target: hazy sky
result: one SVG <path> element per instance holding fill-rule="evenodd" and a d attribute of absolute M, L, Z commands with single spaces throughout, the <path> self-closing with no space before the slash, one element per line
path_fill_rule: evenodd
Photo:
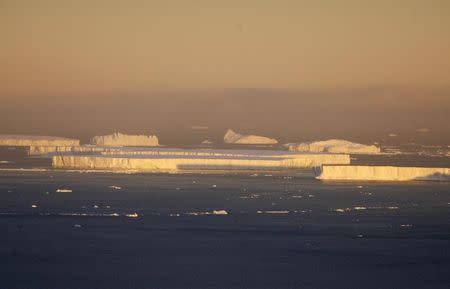
<path fill-rule="evenodd" d="M 119 128 L 125 131 L 158 131 L 172 140 L 180 127 L 195 125 L 209 126 L 211 135 L 222 134 L 223 129 L 230 125 L 250 131 L 255 131 L 294 140 L 322 136 L 318 131 L 325 126 L 313 126 L 315 133 L 306 128 L 308 120 L 320 119 L 329 125 L 325 130 L 333 136 L 384 135 L 388 117 L 393 130 L 413 131 L 424 126 L 435 126 L 442 139 L 450 139 L 445 134 L 450 118 L 450 0 L 376 0 L 372 1 L 354 0 L 304 0 L 254 0 L 127 1 L 0 0 L 0 114 L 0 133 L 56 133 L 68 135 L 109 132 Z M 67 122 L 79 119 L 77 128 L 61 126 Z M 362 125 L 373 123 L 368 132 Z"/>

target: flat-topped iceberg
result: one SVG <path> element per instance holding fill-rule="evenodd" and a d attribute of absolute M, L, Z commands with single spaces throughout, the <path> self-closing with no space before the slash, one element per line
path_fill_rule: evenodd
<path fill-rule="evenodd" d="M 29 155 L 38 156 L 66 153 L 76 153 L 80 154 L 85 153 L 101 153 L 107 151 L 118 151 L 124 148 L 121 147 L 107 146 L 82 145 L 72 146 L 33 146 L 35 145 L 29 147 Z"/>
<path fill-rule="evenodd" d="M 0 135 L 0 146 L 77 146 L 81 143 L 78 139 L 74 139 L 62 137 L 48 136 L 23 135 L 22 135 Z"/>
<path fill-rule="evenodd" d="M 104 151 L 99 154 L 91 155 L 70 154 L 54 155 L 52 159 L 53 167 L 57 168 L 72 169 L 133 171 L 166 172 L 174 172 L 186 170 L 228 170 L 232 169 L 245 170 L 274 170 L 298 168 L 310 168 L 327 164 L 350 164 L 350 158 L 348 154 L 300 153 L 295 153 L 283 151 L 275 151 L 253 150 L 248 151 L 240 150 L 192 150 L 156 148 L 152 149 L 144 149 L 136 150 L 128 148 L 124 148 L 119 151 Z"/>
<path fill-rule="evenodd" d="M 408 167 L 384 166 L 345 165 L 325 165 L 317 171 L 318 175 L 317 178 L 324 180 L 356 180 L 379 181 L 405 181 L 420 180 L 443 181 L 450 181 L 450 168 Z"/>
<path fill-rule="evenodd" d="M 115 134 L 100 136 L 96 136 L 91 139 L 91 144 L 99 146 L 158 146 L 159 144 L 157 136 L 153 135 L 145 136 L 147 135 L 130 135 L 119 133 L 113 133 Z"/>
<path fill-rule="evenodd" d="M 376 154 L 380 153 L 380 148 L 374 145 L 366 145 L 352 142 L 345 140 L 333 139 L 323 141 L 310 142 L 298 143 L 289 143 L 284 145 L 289 151 L 306 152 L 321 152 L 336 153 L 359 154 Z"/>
<path fill-rule="evenodd" d="M 225 143 L 234 144 L 263 144 L 265 145 L 276 144 L 279 142 L 275 139 L 262 136 L 252 135 L 243 135 L 236 132 L 229 128 L 224 136 L 224 141 Z"/>

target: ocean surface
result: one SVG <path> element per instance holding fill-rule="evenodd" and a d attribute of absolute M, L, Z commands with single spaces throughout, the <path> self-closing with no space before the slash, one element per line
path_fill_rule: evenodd
<path fill-rule="evenodd" d="M 310 171 L 298 171 L 269 173 L 161 174 L 125 174 L 52 171 L 46 159 L 28 159 L 17 151 L 0 154 L 0 174 L 0 288 L 291 288 L 450 288 L 450 182 L 326 182 L 315 180 Z M 440 158 L 443 165 L 449 160 Z M 361 162 L 372 161 L 359 158 Z"/>

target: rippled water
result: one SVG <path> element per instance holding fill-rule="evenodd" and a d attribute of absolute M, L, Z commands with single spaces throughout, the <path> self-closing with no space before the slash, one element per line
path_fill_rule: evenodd
<path fill-rule="evenodd" d="M 1 159 L 0 183 L 0 288 L 447 288 L 450 283 L 450 182 L 323 182 L 313 179 L 311 171 L 203 175 L 199 174 L 182 174 L 176 175 L 89 173 L 52 171 L 46 159 L 27 159 L 17 151 Z M 354 162 L 382 161 L 384 159 L 359 156 Z M 404 156 L 385 156 L 385 161 L 403 162 Z M 409 162 L 424 163 L 419 159 L 406 158 Z M 427 162 L 438 164 L 430 155 Z M 446 158 L 438 158 L 445 165 Z"/>
<path fill-rule="evenodd" d="M 400 183 L 322 182 L 303 176 L 261 175 L 167 175 L 121 174 L 38 171 L 24 172 L 4 171 L 0 173 L 0 257 L 1 285 L 6 288 L 262 288 L 446 288 L 449 283 L 450 255 L 450 187 L 448 183 L 419 182 Z M 218 215 L 214 211 L 227 212 Z"/>

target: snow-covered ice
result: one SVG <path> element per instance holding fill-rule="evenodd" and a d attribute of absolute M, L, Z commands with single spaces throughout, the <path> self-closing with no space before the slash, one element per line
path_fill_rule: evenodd
<path fill-rule="evenodd" d="M 380 148 L 374 145 L 366 145 L 352 142 L 345 140 L 333 139 L 323 141 L 310 142 L 298 143 L 289 143 L 284 145 L 289 151 L 306 152 L 321 152 L 336 153 L 359 154 L 376 154 L 380 153 Z"/>
<path fill-rule="evenodd" d="M 224 136 L 224 141 L 225 143 L 234 144 L 263 144 L 267 145 L 272 144 L 276 144 L 279 142 L 275 139 L 271 138 L 262 136 L 252 135 L 243 135 L 236 132 L 229 128 Z"/>
<path fill-rule="evenodd" d="M 419 180 L 442 181 L 450 181 L 450 168 L 437 168 L 415 167 L 378 166 L 350 165 L 324 165 L 318 172 L 317 179 L 328 180 L 362 180 L 385 181 L 404 181 Z"/>
<path fill-rule="evenodd" d="M 101 146 L 158 146 L 159 144 L 157 136 L 153 135 L 145 136 L 147 135 L 130 135 L 119 133 L 113 133 L 115 134 L 100 136 L 96 136 L 91 139 L 91 144 Z"/>

